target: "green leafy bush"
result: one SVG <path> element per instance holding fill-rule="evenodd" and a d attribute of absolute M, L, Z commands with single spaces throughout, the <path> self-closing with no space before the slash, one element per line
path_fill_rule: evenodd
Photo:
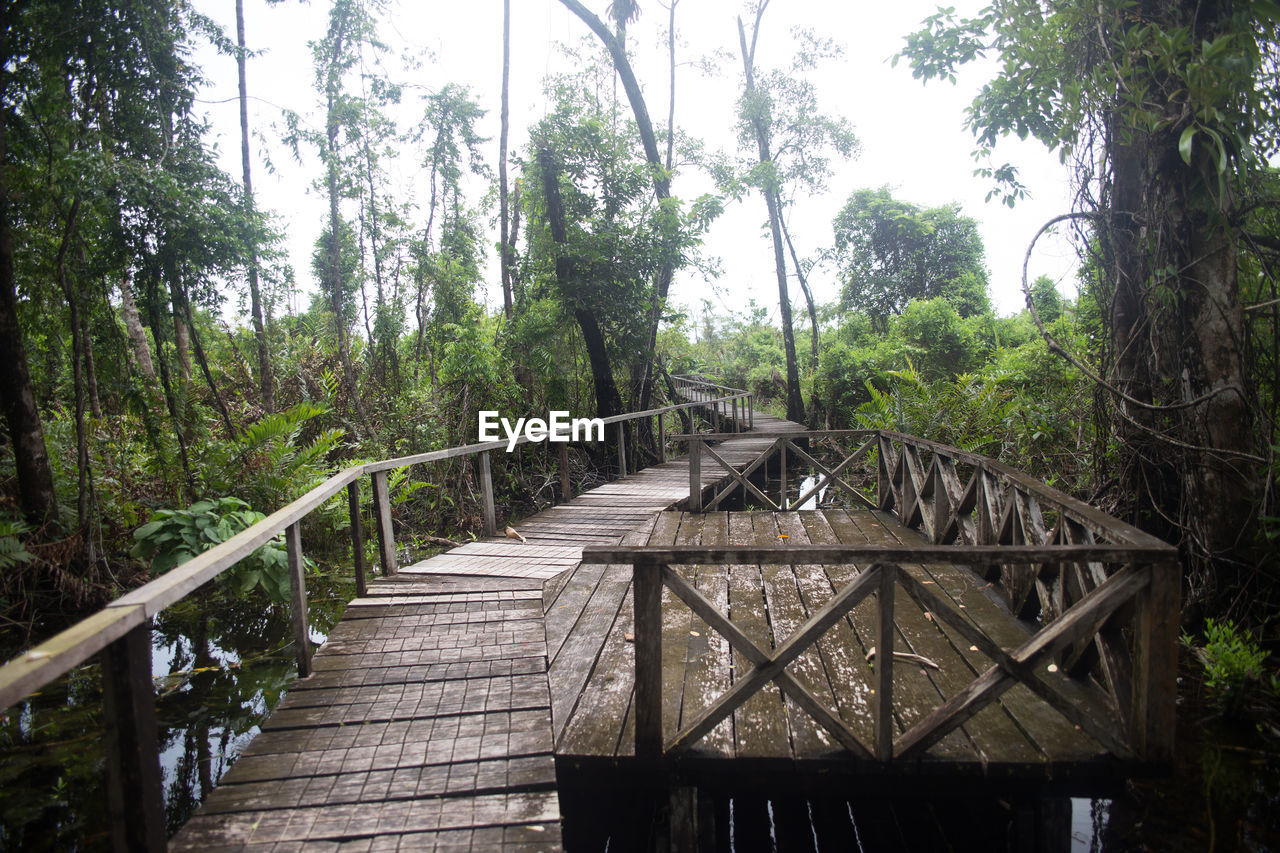
<path fill-rule="evenodd" d="M 1232 620 L 1218 621 L 1211 618 L 1205 621 L 1205 646 L 1196 652 L 1205 668 L 1206 679 L 1205 685 L 1215 703 L 1228 712 L 1239 711 L 1245 699 L 1254 691 L 1264 687 L 1275 693 L 1280 686 L 1280 681 L 1274 675 L 1268 679 L 1265 664 L 1268 654 L 1247 633 L 1237 628 Z M 1191 638 L 1184 635 L 1183 642 L 1191 646 Z"/>
<path fill-rule="evenodd" d="M 161 510 L 134 532 L 135 545 L 131 551 L 132 556 L 149 560 L 152 574 L 162 574 L 230 538 L 265 518 L 263 514 L 255 511 L 243 500 L 230 496 L 212 500 L 200 501 L 183 510 Z M 260 586 L 275 601 L 286 601 L 289 596 L 287 552 L 281 536 L 276 536 L 221 576 L 243 595 Z"/>
<path fill-rule="evenodd" d="M 0 570 L 7 570 L 19 564 L 30 561 L 33 557 L 27 550 L 19 537 L 30 529 L 25 523 L 19 520 L 8 518 L 0 518 Z"/>

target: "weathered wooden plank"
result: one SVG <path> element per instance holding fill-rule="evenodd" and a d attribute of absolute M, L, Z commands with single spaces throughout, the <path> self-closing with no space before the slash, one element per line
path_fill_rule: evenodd
<path fill-rule="evenodd" d="M 661 564 L 651 561 L 640 560 L 634 565 L 633 590 L 635 678 L 634 702 L 635 712 L 635 755 L 641 758 L 655 758 L 662 754 L 663 740 L 663 721 L 662 706 L 663 678 L 662 663 L 663 629 Z"/>
<path fill-rule="evenodd" d="M 1060 619 L 1044 628 L 1012 652 L 1010 657 L 1017 666 L 1033 666 L 1037 659 L 1084 634 L 1093 632 L 1117 608 L 1129 601 L 1145 586 L 1147 578 L 1137 571 L 1125 571 L 1114 576 L 1087 596 Z M 1014 684 L 1014 676 L 996 665 L 903 735 L 899 745 L 904 754 L 925 748 L 942 734 L 962 724 L 982 707 Z"/>
<path fill-rule="evenodd" d="M 583 558 L 606 563 L 628 563 L 638 556 L 651 557 L 670 564 L 753 561 L 757 564 L 788 564 L 794 559 L 823 564 L 854 563 L 872 561 L 952 562 L 975 566 L 1056 561 L 1090 560 L 1114 563 L 1141 562 L 1167 558 L 1173 553 L 1170 549 L 1106 544 L 1033 546 L 1029 545 L 965 546 L 931 545 L 927 544 L 890 546 L 848 543 L 840 546 L 812 545 L 761 547 L 702 547 L 683 549 L 656 549 L 616 548 L 589 546 L 584 548 Z"/>
<path fill-rule="evenodd" d="M 397 574 L 398 566 L 386 471 L 376 471 L 371 474 L 374 517 L 378 540 L 378 551 L 384 576 L 391 576 Z"/>
<path fill-rule="evenodd" d="M 112 846 L 117 851 L 163 851 L 165 847 L 165 826 L 154 689 L 151 677 L 151 632 L 149 623 L 144 623 L 104 648 L 101 656 L 103 681 L 107 792 L 107 808 Z"/>
<path fill-rule="evenodd" d="M 499 826 L 559 825 L 558 801 L 554 792 L 530 792 L 447 798 L 427 798 L 313 807 L 282 811 L 257 811 L 195 816 L 170 843 L 170 850 L 208 850 L 230 845 L 243 846 L 288 842 L 339 841 L 364 837 L 382 830 L 392 835 Z"/>
<path fill-rule="evenodd" d="M 955 612 L 965 614 L 975 630 L 979 629 L 1003 649 L 1014 649 L 1031 635 L 1001 604 L 984 593 L 989 584 L 982 584 L 978 578 L 963 568 L 938 564 L 917 567 L 925 572 L 917 578 L 934 581 L 939 594 L 949 601 Z M 1018 685 L 1000 697 L 1000 705 L 1041 754 L 1051 761 L 1076 760 L 1096 753 L 1096 747 L 1075 725 L 1034 696 L 1026 687 Z M 1067 678 L 1056 678 L 1057 691 L 1069 697 L 1071 703 L 1095 720 L 1106 721 L 1113 718 L 1111 712 L 1091 691 Z M 944 623 L 939 625 L 963 656 L 974 674 L 983 672 L 992 659 L 958 634 L 952 626 Z"/>
<path fill-rule="evenodd" d="M 577 703 L 565 722 L 555 750 L 560 754 L 593 756 L 634 755 L 634 738 L 623 737 L 622 732 L 634 689 L 634 658 L 633 643 L 627 641 L 626 635 L 633 632 L 633 605 L 631 588 L 628 584 L 613 627 L 609 630 L 591 675 L 590 687 L 574 698 Z"/>
<path fill-rule="evenodd" d="M 1177 688 L 1178 620 L 1172 617 L 1180 610 L 1181 576 L 1180 565 L 1175 561 L 1144 567 L 1149 582 L 1138 598 L 1135 638 L 1134 685 L 1129 721 L 1130 738 L 1142 757 L 1153 762 L 1172 762 L 1173 753 Z"/>
<path fill-rule="evenodd" d="M 941 700 L 937 688 L 921 667 L 898 666 L 893 668 L 894 719 L 898 731 L 904 730 L 923 718 Z M 827 510 L 822 513 L 838 538 L 845 542 L 882 541 L 887 520 L 882 514 L 866 514 L 841 510 Z M 877 603 L 869 600 L 863 602 L 849 613 L 850 621 L 868 654 L 875 648 L 878 657 L 879 651 Z M 978 762 L 981 758 L 964 732 L 954 732 L 933 747 L 930 755 L 960 762 Z M 850 566 L 827 566 L 828 574 L 834 587 L 839 588 L 857 573 Z M 871 690 L 869 701 L 874 705 L 878 692 L 874 676 L 869 682 Z M 895 643 L 903 643 L 900 627 L 895 624 Z M 897 619 L 912 618 L 910 609 L 897 613 Z"/>
<path fill-rule="evenodd" d="M 552 791 L 555 786 L 555 768 L 548 755 L 544 753 L 528 756 L 495 758 L 439 764 L 402 765 L 392 768 L 341 772 L 319 775 L 294 775 L 235 783 L 229 773 L 202 806 L 201 813 L 205 815 L 252 811 L 267 811 L 360 803 L 374 803 L 414 798 L 490 794 L 512 789 Z"/>
<path fill-rule="evenodd" d="M 735 754 L 739 756 L 783 756 L 790 758 L 792 754 L 784 705 L 776 684 L 769 683 L 764 685 L 733 713 Z M 728 566 L 729 607 L 727 613 L 736 626 L 757 645 L 766 650 L 772 649 L 759 566 L 747 564 Z M 751 513 L 732 513 L 729 520 L 729 534 L 734 541 L 751 542 L 756 537 Z M 735 668 L 730 678 L 736 688 L 752 668 L 752 662 L 736 648 L 733 653 Z"/>
<path fill-rule="evenodd" d="M 762 583 L 775 645 L 779 644 L 799 630 L 811 615 L 804 607 L 799 595 L 794 567 L 789 566 L 762 566 Z M 840 748 L 832 735 L 816 722 L 809 712 L 789 695 L 785 700 L 792 749 L 796 757 L 824 755 Z M 816 644 L 796 658 L 788 668 L 789 672 L 813 697 L 835 713 L 835 705 Z M 752 516 L 756 542 L 761 543 L 778 542 L 781 534 L 777 521 L 777 514 L 761 514 Z"/>
<path fill-rule="evenodd" d="M 873 673 L 865 655 L 871 648 L 863 645 L 848 618 L 832 626 L 818 641 L 817 645 L 840 716 L 864 743 L 872 742 L 873 734 L 871 705 Z M 812 544 L 833 544 L 839 542 L 822 512 L 811 511 L 783 514 L 779 519 L 779 527 L 795 540 L 807 535 Z M 809 614 L 822 610 L 834 595 L 835 585 L 823 566 L 796 566 L 798 585 L 803 602 Z M 854 570 L 846 568 L 839 580 L 846 582 L 854 576 Z"/>
<path fill-rule="evenodd" d="M 717 697 L 730 688 L 731 651 L 727 639 L 695 614 L 691 614 L 684 676 L 680 691 L 680 714 L 672 728 L 677 731 L 709 707 Z M 694 586 L 720 613 L 728 610 L 728 574 L 717 566 L 698 566 Z M 700 749 L 726 757 L 734 756 L 732 720 L 727 718 L 705 734 L 699 745 Z M 720 512 L 703 515 L 702 544 L 728 544 L 728 514 Z"/>

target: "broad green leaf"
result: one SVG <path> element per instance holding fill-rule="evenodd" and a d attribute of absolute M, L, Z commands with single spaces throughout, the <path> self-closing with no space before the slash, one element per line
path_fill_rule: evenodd
<path fill-rule="evenodd" d="M 1191 161 L 1193 141 L 1197 128 L 1193 125 L 1186 128 L 1181 135 L 1178 145 L 1180 155 L 1185 164 L 1190 165 Z"/>

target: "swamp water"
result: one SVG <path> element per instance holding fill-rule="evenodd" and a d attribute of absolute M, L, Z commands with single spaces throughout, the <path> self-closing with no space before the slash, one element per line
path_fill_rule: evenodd
<path fill-rule="evenodd" d="M 153 622 L 152 645 L 166 820 L 170 835 L 182 826 L 252 738 L 297 674 L 288 604 L 274 604 L 264 598 L 234 599 L 213 585 L 160 613 Z M 0 715 L 0 850 L 98 850 L 110 847 L 105 814 L 105 763 L 102 730 L 100 668 L 93 660 Z M 324 569 L 307 575 L 311 639 L 321 643 L 355 593 L 351 573 Z"/>

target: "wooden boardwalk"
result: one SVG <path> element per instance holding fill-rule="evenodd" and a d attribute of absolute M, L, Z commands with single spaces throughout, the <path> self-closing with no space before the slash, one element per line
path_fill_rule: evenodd
<path fill-rule="evenodd" d="M 836 779 L 849 786 L 862 781 L 883 792 L 893 775 L 909 787 L 927 778 L 970 777 L 992 783 L 1007 779 L 1013 786 L 1053 781 L 1058 787 L 1114 777 L 1117 765 L 1106 749 L 1022 685 L 1015 686 L 917 759 L 883 767 L 873 761 L 858 761 L 775 684 L 769 683 L 689 750 L 667 762 L 689 785 L 731 784 L 736 790 L 829 789 Z M 655 762 L 636 759 L 635 738 L 633 611 L 630 565 L 600 567 L 583 564 L 564 580 L 557 602 L 591 601 L 590 614 L 565 630 L 565 620 L 547 620 L 550 641 L 572 651 L 552 658 L 551 678 L 558 758 L 597 783 L 643 776 Z M 661 513 L 629 537 L 636 546 L 925 545 L 923 538 L 880 511 L 831 509 L 793 512 Z M 762 649 L 776 649 L 865 568 L 851 565 L 680 565 L 677 571 Z M 900 734 L 963 688 L 991 663 L 977 647 L 905 595 L 897 595 L 894 622 L 900 656 L 893 669 L 894 725 Z M 663 719 L 668 737 L 694 720 L 751 668 L 751 662 L 667 589 L 662 602 Z M 863 743 L 874 743 L 872 699 L 875 693 L 876 601 L 864 600 L 789 667 L 799 682 L 837 715 Z M 1032 634 L 989 592 L 992 586 L 970 571 L 949 564 L 903 565 L 910 575 L 951 602 L 1000 644 L 1015 648 Z M 1045 673 L 1082 708 L 1104 720 L 1109 710 L 1055 669 Z"/>
<path fill-rule="evenodd" d="M 657 514 L 689 496 L 689 468 L 680 458 L 615 481 L 514 525 L 528 543 L 502 538 L 474 542 L 369 583 L 367 596 L 355 599 L 314 658 L 314 674 L 293 684 L 283 701 L 196 814 L 169 844 L 171 850 L 553 850 L 561 847 L 560 816 L 553 752 L 553 726 L 568 714 L 577 676 L 551 690 L 547 673 L 570 673 L 556 663 L 586 654 L 569 630 L 612 624 L 624 592 L 615 578 L 601 583 L 602 567 L 581 567 L 578 577 L 598 576 L 589 596 L 564 595 L 563 579 L 578 565 L 584 545 L 617 545 L 627 536 L 645 536 Z M 754 432 L 725 442 L 718 450 L 732 465 L 743 466 L 771 444 L 767 432 L 796 428 L 796 424 L 756 414 Z M 705 488 L 724 479 L 711 465 L 701 472 Z"/>

